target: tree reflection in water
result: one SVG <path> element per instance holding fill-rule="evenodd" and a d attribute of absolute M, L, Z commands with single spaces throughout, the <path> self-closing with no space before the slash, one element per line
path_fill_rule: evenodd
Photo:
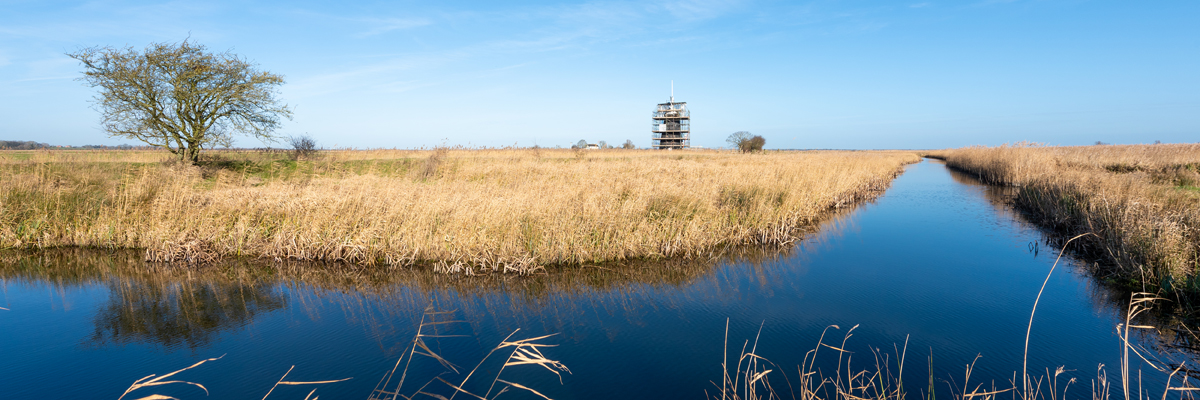
<path fill-rule="evenodd" d="M 207 345 L 222 331 L 243 327 L 259 314 L 284 308 L 288 302 L 275 285 L 255 285 L 236 282 L 196 281 L 174 282 L 116 278 L 109 282 L 109 300 L 97 312 L 94 318 L 95 330 L 89 342 L 99 345 L 107 344 L 153 343 L 168 347 L 184 344 L 193 349 Z"/>
<path fill-rule="evenodd" d="M 185 345 L 193 349 L 207 345 L 222 331 L 239 328 L 251 322 L 256 316 L 287 307 L 288 300 L 274 277 L 262 269 L 246 268 L 235 263 L 211 268 L 201 268 L 144 264 L 140 252 L 68 248 L 64 249 L 46 249 L 34 252 L 0 252 L 0 277 L 9 281 L 50 284 L 60 289 L 101 285 L 108 287 L 108 298 L 96 311 L 94 318 L 94 334 L 85 342 L 92 346 L 115 344 L 147 343 L 170 347 Z"/>

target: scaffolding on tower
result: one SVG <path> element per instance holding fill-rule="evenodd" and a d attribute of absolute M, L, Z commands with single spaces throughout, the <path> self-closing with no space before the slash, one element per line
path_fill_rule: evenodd
<path fill-rule="evenodd" d="M 673 93 L 673 82 L 672 85 L 672 95 L 667 103 L 658 103 L 652 117 L 652 148 L 659 149 L 685 149 L 690 147 L 690 112 L 687 108 L 687 102 L 674 102 Z"/>

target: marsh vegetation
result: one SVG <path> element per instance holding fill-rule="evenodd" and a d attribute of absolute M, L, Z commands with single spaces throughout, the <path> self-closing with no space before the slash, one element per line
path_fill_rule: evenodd
<path fill-rule="evenodd" d="M 798 239 L 823 213 L 877 196 L 916 154 L 908 152 L 776 152 L 747 155 L 713 151 L 665 152 L 618 150 L 578 152 L 544 149 L 465 150 L 440 148 L 426 151 L 323 151 L 295 161 L 282 152 L 213 152 L 197 166 L 169 162 L 167 152 L 0 152 L 0 248 L 45 248 L 66 246 L 145 249 L 148 261 L 203 263 L 226 257 L 335 261 L 366 265 L 429 266 L 442 272 L 532 272 L 549 266 L 645 259 L 708 257 L 739 245 L 785 245 Z"/>

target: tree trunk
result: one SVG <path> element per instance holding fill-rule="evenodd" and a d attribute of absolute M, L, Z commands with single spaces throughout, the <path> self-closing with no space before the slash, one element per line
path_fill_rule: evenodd
<path fill-rule="evenodd" d="M 200 149 L 198 145 L 192 144 L 189 143 L 187 147 L 181 152 L 182 160 L 193 165 L 197 165 L 199 162 L 199 155 Z"/>

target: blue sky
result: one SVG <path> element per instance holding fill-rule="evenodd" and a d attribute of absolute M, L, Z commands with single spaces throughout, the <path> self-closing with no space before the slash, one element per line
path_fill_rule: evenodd
<path fill-rule="evenodd" d="M 152 42 L 177 42 L 187 37 L 216 51 L 231 50 L 288 79 L 280 97 L 295 108 L 295 117 L 277 132 L 284 135 L 309 133 L 323 146 L 407 148 L 440 144 L 568 146 L 580 139 L 649 145 L 651 109 L 668 98 L 672 79 L 677 100 L 688 102 L 693 111 L 693 145 L 719 147 L 731 132 L 744 130 L 765 136 L 768 148 L 938 148 L 1026 141 L 1066 145 L 1200 141 L 1200 1 L 839 1 L 726 1 L 720 0 L 556 2 L 388 1 L 347 3 L 292 1 L 61 2 L 0 0 L 0 139 L 75 145 L 126 143 L 106 136 L 89 101 L 95 92 L 76 80 L 82 68 L 63 53 L 94 45 L 143 47 Z M 255 139 L 241 138 L 238 146 L 263 146 Z"/>

